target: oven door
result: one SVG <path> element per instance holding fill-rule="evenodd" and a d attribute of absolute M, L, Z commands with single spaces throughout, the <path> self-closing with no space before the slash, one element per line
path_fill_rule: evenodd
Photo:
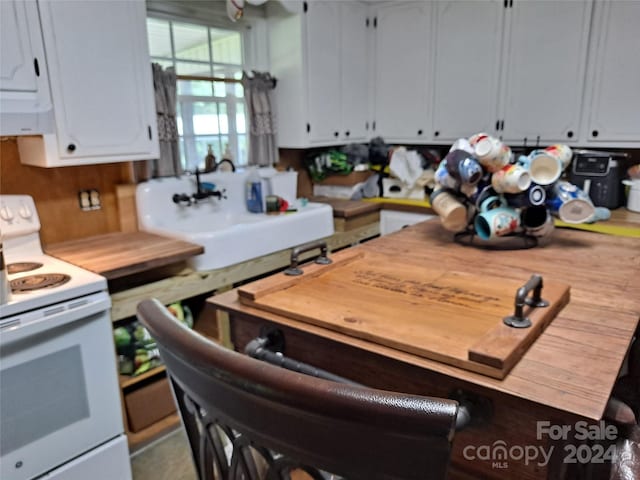
<path fill-rule="evenodd" d="M 0 478 L 7 480 L 26 480 L 45 473 L 124 433 L 110 317 L 109 313 L 110 301 L 106 292 L 100 292 L 2 320 L 0 336 Z"/>

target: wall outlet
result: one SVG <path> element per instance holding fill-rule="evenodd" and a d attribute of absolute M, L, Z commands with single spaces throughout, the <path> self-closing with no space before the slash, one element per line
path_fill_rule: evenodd
<path fill-rule="evenodd" d="M 80 209 L 84 211 L 97 210 L 102 208 L 101 201 L 99 190 L 95 189 L 87 189 L 85 190 L 80 190 L 78 193 L 78 198 Z"/>

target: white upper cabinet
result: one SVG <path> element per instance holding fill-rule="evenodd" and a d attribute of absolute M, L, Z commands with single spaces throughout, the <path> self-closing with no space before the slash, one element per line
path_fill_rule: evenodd
<path fill-rule="evenodd" d="M 341 102 L 341 69 L 340 4 L 336 2 L 308 2 L 306 17 L 307 36 L 306 34 L 308 99 L 310 132 L 310 142 L 326 144 L 336 140 L 339 135 Z"/>
<path fill-rule="evenodd" d="M 341 57 L 342 88 L 341 97 L 342 119 L 342 129 L 339 136 L 347 141 L 357 141 L 368 142 L 370 135 L 370 114 L 369 103 L 370 93 L 369 89 L 370 65 L 369 53 L 371 22 L 367 6 L 361 3 L 348 1 L 341 4 Z"/>
<path fill-rule="evenodd" d="M 502 136 L 507 142 L 522 143 L 526 137 L 529 146 L 536 143 L 545 144 L 556 141 L 572 142 L 577 139 L 580 123 L 592 3 L 588 0 L 579 0 L 552 2 L 515 0 L 507 10 L 506 52 L 501 96 L 503 101 Z"/>
<path fill-rule="evenodd" d="M 368 59 L 369 43 L 368 6 L 361 2 L 310 1 L 306 2 L 270 2 L 267 6 L 271 72 L 279 80 L 274 94 L 278 127 L 278 143 L 280 147 L 301 148 L 344 144 L 353 141 L 367 141 L 369 84 Z"/>
<path fill-rule="evenodd" d="M 610 146 L 619 146 L 624 142 L 635 142 L 636 149 L 640 138 L 640 34 L 638 29 L 640 24 L 640 1 L 609 1 L 595 3 L 594 28 L 591 45 L 593 52 L 590 56 L 589 75 L 589 87 L 587 91 L 586 113 L 581 138 L 586 144 L 600 145 L 604 143 Z"/>
<path fill-rule="evenodd" d="M 72 2 L 41 0 L 39 4 L 41 21 L 55 116 L 56 133 L 39 137 L 18 137 L 22 163 L 43 166 L 60 166 L 125 161 L 154 158 L 158 157 L 158 145 L 152 77 L 146 35 L 146 4 L 140 1 Z"/>
<path fill-rule="evenodd" d="M 382 136 L 387 142 L 427 143 L 432 138 L 429 101 L 430 79 L 428 74 L 432 48 L 431 41 L 431 26 L 433 2 L 388 3 L 375 9 L 374 23 L 375 31 L 374 116 L 375 128 L 372 134 Z"/>
<path fill-rule="evenodd" d="M 29 24 L 27 20 L 27 7 L 33 12 L 36 7 L 35 2 L 28 3 L 23 1 L 10 0 L 0 2 L 0 20 L 2 28 L 0 32 L 0 41 L 2 45 L 2 54 L 0 58 L 0 90 L 7 91 L 28 91 L 35 92 L 37 88 L 37 82 L 36 59 L 33 49 L 35 42 L 32 41 L 31 31 L 37 23 L 37 10 L 35 10 L 36 23 Z"/>
<path fill-rule="evenodd" d="M 53 122 L 46 66 L 36 1 L 14 0 L 2 0 L 0 7 L 0 135 L 13 135 L 52 132 Z"/>
<path fill-rule="evenodd" d="M 501 65 L 501 54 L 502 38 L 505 10 L 502 0 L 482 1 L 460 1 L 449 0 L 436 2 L 435 11 L 435 38 L 433 47 L 434 57 L 432 72 L 433 84 L 432 94 L 433 138 L 450 143 L 461 137 L 467 137 L 473 133 L 484 131 L 495 131 L 498 117 L 498 83 Z"/>

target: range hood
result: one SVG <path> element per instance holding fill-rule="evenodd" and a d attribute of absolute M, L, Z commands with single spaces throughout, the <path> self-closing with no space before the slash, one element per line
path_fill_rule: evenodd
<path fill-rule="evenodd" d="M 43 102 L 31 95 L 21 92 L 1 91 L 0 96 L 0 136 L 34 135 L 54 133 L 54 115 L 53 108 L 50 102 Z"/>

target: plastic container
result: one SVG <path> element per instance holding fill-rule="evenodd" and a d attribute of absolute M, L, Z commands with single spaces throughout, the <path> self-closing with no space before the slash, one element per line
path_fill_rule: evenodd
<path fill-rule="evenodd" d="M 262 180 L 256 168 L 252 168 L 247 178 L 246 187 L 246 205 L 249 212 L 256 213 L 262 213 L 264 210 L 263 205 Z"/>

